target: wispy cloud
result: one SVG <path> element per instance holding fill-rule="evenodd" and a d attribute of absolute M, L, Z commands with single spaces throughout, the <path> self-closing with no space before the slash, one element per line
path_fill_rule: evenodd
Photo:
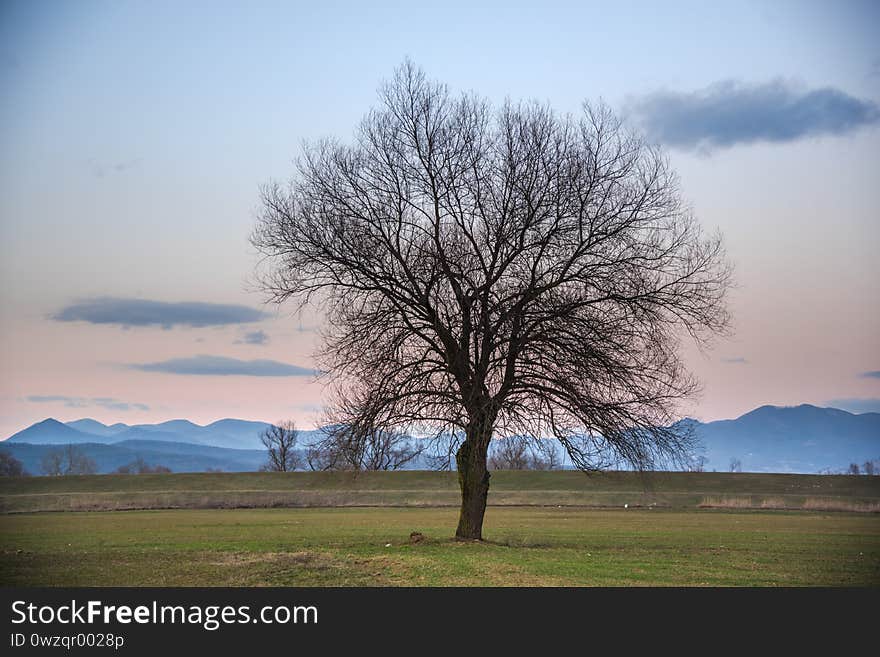
<path fill-rule="evenodd" d="M 857 98 L 832 87 L 805 89 L 795 84 L 780 79 L 760 84 L 748 84 L 732 80 L 721 81 L 702 90 L 691 92 L 659 91 L 630 101 L 626 109 L 651 139 L 681 149 L 708 152 L 714 149 L 758 142 L 789 142 L 808 137 L 846 134 L 863 126 L 880 123 L 880 107 L 871 100 Z"/>
<path fill-rule="evenodd" d="M 829 400 L 824 404 L 830 407 L 836 408 L 848 411 L 856 414 L 873 412 L 880 413 L 880 399 L 876 398 L 845 398 L 841 399 L 835 399 Z"/>
<path fill-rule="evenodd" d="M 258 331 L 246 332 L 241 339 L 235 341 L 235 344 L 266 345 L 269 340 L 268 334 L 261 330 L 256 330 Z"/>
<path fill-rule="evenodd" d="M 292 409 L 302 411 L 316 413 L 324 410 L 324 406 L 317 404 L 303 403 L 305 404 L 296 404 L 291 407 Z"/>
<path fill-rule="evenodd" d="M 722 363 L 731 364 L 747 364 L 750 362 L 746 358 L 742 357 L 732 357 L 730 358 L 722 358 L 721 361 Z"/>
<path fill-rule="evenodd" d="M 128 160 L 109 163 L 100 162 L 94 159 L 90 159 L 88 163 L 91 171 L 95 177 L 102 178 L 110 174 L 119 174 L 136 167 L 139 166 L 142 160 L 141 158 L 134 158 Z"/>
<path fill-rule="evenodd" d="M 877 371 L 867 371 L 860 374 L 861 378 L 875 378 L 880 379 L 880 370 L 875 370 Z"/>
<path fill-rule="evenodd" d="M 219 356 L 199 355 L 194 357 L 172 359 L 155 363 L 129 364 L 128 368 L 150 372 L 158 372 L 182 375 L 224 376 L 250 376 L 265 377 L 312 376 L 316 374 L 316 370 L 271 360 L 260 359 L 254 360 L 242 360 Z"/>
<path fill-rule="evenodd" d="M 112 410 L 123 411 L 127 411 L 133 409 L 146 411 L 150 408 L 147 404 L 121 401 L 117 399 L 109 397 L 96 397 L 90 398 L 59 395 L 33 395 L 26 397 L 27 401 L 34 403 L 62 403 L 67 407 L 73 408 L 102 407 Z"/>
<path fill-rule="evenodd" d="M 202 327 L 231 325 L 258 321 L 267 317 L 266 313 L 246 306 L 239 305 L 198 302 L 184 302 L 172 303 L 152 300 L 108 297 L 101 297 L 84 300 L 65 307 L 50 317 L 56 321 L 69 322 L 82 321 L 94 324 L 118 325 L 124 327 L 134 327 L 157 326 L 167 329 L 177 326 Z"/>

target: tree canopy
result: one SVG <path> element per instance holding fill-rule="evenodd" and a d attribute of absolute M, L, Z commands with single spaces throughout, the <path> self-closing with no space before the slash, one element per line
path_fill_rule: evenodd
<path fill-rule="evenodd" d="M 262 214 L 251 241 L 266 257 L 262 282 L 273 301 L 321 305 L 328 326 L 320 357 L 336 391 L 336 420 L 344 424 L 392 429 L 419 426 L 457 437 L 456 462 L 464 499 L 458 537 L 480 538 L 488 481 L 486 457 L 491 438 L 524 435 L 559 439 L 577 468 L 594 469 L 623 461 L 640 468 L 683 455 L 688 440 L 676 426 L 678 402 L 698 389 L 680 359 L 680 341 L 687 336 L 702 345 L 729 325 L 724 299 L 731 275 L 719 235 L 706 236 L 681 194 L 679 182 L 661 151 L 628 129 L 607 107 L 585 104 L 580 116 L 559 115 L 541 103 L 506 103 L 497 109 L 474 94 L 455 95 L 407 61 L 379 91 L 379 105 L 365 116 L 351 144 L 329 139 L 307 146 L 290 183 L 263 187 Z"/>

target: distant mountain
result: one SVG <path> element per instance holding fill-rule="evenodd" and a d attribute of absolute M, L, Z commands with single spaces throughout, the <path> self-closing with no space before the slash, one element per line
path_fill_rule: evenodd
<path fill-rule="evenodd" d="M 834 408 L 821 408 L 807 404 L 794 407 L 763 406 L 732 420 L 724 420 L 706 423 L 689 420 L 704 449 L 703 455 L 708 459 L 706 470 L 728 471 L 732 459 L 740 460 L 743 471 L 762 472 L 796 472 L 813 473 L 828 469 L 841 471 L 851 463 L 860 463 L 880 457 L 880 413 L 854 414 Z"/>
<path fill-rule="evenodd" d="M 107 426 L 100 422 L 90 418 L 64 423 L 69 427 L 76 429 L 82 432 L 104 437 L 114 435 L 129 428 L 127 424 L 117 423 L 111 426 Z"/>
<path fill-rule="evenodd" d="M 226 418 L 212 423 L 204 427 L 202 431 L 211 436 L 210 444 L 228 447 L 245 447 L 253 449 L 264 449 L 259 437 L 269 425 L 269 423 Z"/>
<path fill-rule="evenodd" d="M 159 432 L 169 434 L 176 434 L 182 436 L 191 436 L 196 437 L 206 428 L 184 419 L 177 419 L 155 424 L 145 424 L 135 425 L 130 428 L 141 430 L 147 432 Z"/>
<path fill-rule="evenodd" d="M 75 428 L 62 423 L 52 418 L 50 418 L 33 425 L 9 437 L 5 442 L 39 444 L 65 444 L 94 442 L 96 437 L 94 434 L 86 433 Z"/>
<path fill-rule="evenodd" d="M 11 436 L 6 440 L 15 443 L 47 444 L 90 443 L 111 444 L 126 440 L 148 440 L 190 443 L 235 449 L 264 449 L 260 439 L 261 433 L 268 427 L 269 423 L 230 419 L 220 420 L 206 426 L 201 426 L 183 418 L 155 424 L 142 424 L 131 426 L 120 423 L 109 426 L 89 418 L 64 423 L 51 418 L 35 424 Z M 301 432 L 304 440 L 313 432 Z"/>
<path fill-rule="evenodd" d="M 108 444 L 116 444 L 124 441 L 141 440 L 145 440 L 161 442 L 185 442 L 195 444 L 205 445 L 206 443 L 192 434 L 176 433 L 158 430 L 151 427 L 147 427 L 139 425 L 128 428 L 101 441 Z"/>
<path fill-rule="evenodd" d="M 700 453 L 707 459 L 704 469 L 728 471 L 732 459 L 739 460 L 743 471 L 813 473 L 826 470 L 842 471 L 851 463 L 862 463 L 880 458 L 880 413 L 869 413 L 857 415 L 837 409 L 803 405 L 795 407 L 762 406 L 736 419 L 704 423 L 691 419 L 682 420 L 682 425 L 690 425 L 702 446 Z M 259 436 L 270 424 L 229 418 L 203 426 L 181 419 L 154 424 L 108 426 L 89 418 L 64 424 L 53 419 L 47 419 L 17 433 L 1 443 L 0 447 L 37 454 L 29 447 L 70 444 L 90 444 L 89 450 L 111 469 L 133 460 L 132 451 L 151 455 L 149 463 L 165 465 L 177 471 L 200 471 L 212 466 L 228 470 L 255 470 L 265 461 L 265 451 Z M 323 429 L 300 431 L 298 447 L 304 450 L 322 435 Z M 25 464 L 31 472 L 39 473 L 39 457 Z M 426 468 L 428 463 L 422 459 L 412 463 L 412 468 Z M 100 451 L 97 447 L 110 447 L 117 451 Z"/>
<path fill-rule="evenodd" d="M 209 468 L 232 472 L 239 471 L 257 471 L 266 461 L 266 452 L 261 450 L 237 450 L 185 443 L 176 443 L 164 441 L 128 440 L 114 444 L 80 443 L 76 447 L 96 462 L 98 474 L 110 473 L 140 457 L 150 465 L 163 465 L 175 472 L 203 472 Z M 49 450 L 58 449 L 58 445 L 51 445 L 11 442 L 7 440 L 0 444 L 0 450 L 8 452 L 23 463 L 25 470 L 33 474 L 41 474 L 41 460 Z"/>

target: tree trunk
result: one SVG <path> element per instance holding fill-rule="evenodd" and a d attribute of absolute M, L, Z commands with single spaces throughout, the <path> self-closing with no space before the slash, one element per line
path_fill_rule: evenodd
<path fill-rule="evenodd" d="M 474 440 L 470 437 L 461 445 L 456 454 L 456 461 L 462 498 L 459 521 L 456 533 L 456 540 L 482 540 L 482 528 L 487 502 L 490 475 L 487 469 L 487 460 L 486 456 L 488 445 L 484 446 L 482 440 Z"/>

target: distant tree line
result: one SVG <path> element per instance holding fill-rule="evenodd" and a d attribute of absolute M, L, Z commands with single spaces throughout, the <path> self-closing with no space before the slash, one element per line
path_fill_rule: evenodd
<path fill-rule="evenodd" d="M 420 440 L 400 432 L 380 429 L 367 425 L 340 424 L 330 425 L 318 440 L 297 450 L 300 432 L 293 421 L 284 421 L 268 427 L 260 437 L 267 451 L 267 461 L 259 470 L 274 472 L 287 472 L 299 469 L 315 471 L 388 471 L 399 470 L 416 462 L 423 455 L 432 469 L 451 469 L 452 458 L 439 453 L 428 453 L 428 445 L 438 445 L 437 441 Z M 525 436 L 513 436 L 494 441 L 489 456 L 489 467 L 494 470 L 543 470 L 558 469 L 562 466 L 560 453 L 551 441 L 530 438 Z"/>
<path fill-rule="evenodd" d="M 308 447 L 306 451 L 306 463 L 312 471 L 338 470 L 349 470 L 380 471 L 399 470 L 411 463 L 425 451 L 424 444 L 396 431 L 364 426 L 338 425 L 329 430 L 322 439 Z"/>
<path fill-rule="evenodd" d="M 44 453 L 40 461 L 40 473 L 49 476 L 97 474 L 98 469 L 96 463 L 82 449 L 72 445 L 50 449 Z M 131 462 L 120 466 L 114 472 L 120 474 L 145 474 L 170 473 L 171 469 L 166 466 L 158 464 L 152 465 L 148 463 L 140 456 Z M 0 451 L 0 477 L 7 476 L 29 476 L 21 461 L 5 451 Z"/>
<path fill-rule="evenodd" d="M 526 436 L 511 436 L 494 440 L 490 446 L 488 453 L 488 466 L 490 470 L 552 470 L 561 468 L 561 455 L 555 448 L 555 444 L 549 440 L 531 438 Z"/>
<path fill-rule="evenodd" d="M 151 465 L 145 461 L 142 457 L 137 457 L 135 460 L 127 464 L 119 466 L 114 472 L 118 474 L 159 474 L 170 473 L 171 469 L 163 465 Z"/>
<path fill-rule="evenodd" d="M 853 462 L 849 466 L 846 473 L 853 475 L 858 475 L 862 474 L 872 476 L 880 474 L 880 459 L 866 460 L 861 466 L 857 463 Z"/>
<path fill-rule="evenodd" d="M 398 470 L 418 457 L 424 449 L 407 436 L 398 433 L 376 430 L 371 428 L 363 430 L 354 425 L 337 425 L 330 427 L 318 441 L 298 451 L 299 431 L 293 421 L 284 421 L 267 428 L 261 436 L 261 441 L 267 450 L 267 462 L 261 467 L 261 471 L 288 472 L 302 467 L 315 471 L 343 470 L 358 471 Z"/>

